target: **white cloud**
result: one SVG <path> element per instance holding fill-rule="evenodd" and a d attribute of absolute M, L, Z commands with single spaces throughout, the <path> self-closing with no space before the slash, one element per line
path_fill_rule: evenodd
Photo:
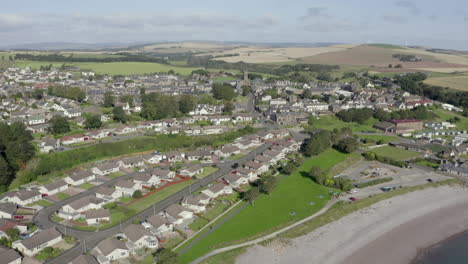
<path fill-rule="evenodd" d="M 309 9 L 308 7 L 306 14 L 298 19 L 302 20 L 306 20 L 310 18 L 325 17 L 330 17 L 329 15 L 325 13 L 325 12 L 327 8 L 323 7 L 310 7 Z"/>
<path fill-rule="evenodd" d="M 401 7 L 406 9 L 412 14 L 416 15 L 421 13 L 421 9 L 415 5 L 415 4 L 410 1 L 406 0 L 402 0 L 397 2 L 396 1 L 396 6 Z"/>

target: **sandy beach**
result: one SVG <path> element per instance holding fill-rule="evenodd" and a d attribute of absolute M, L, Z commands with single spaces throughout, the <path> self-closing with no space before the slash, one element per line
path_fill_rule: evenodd
<path fill-rule="evenodd" d="M 443 187 L 425 189 L 379 202 L 365 209 L 353 213 L 303 236 L 293 239 L 287 245 L 277 240 L 265 247 L 258 245 L 250 248 L 243 254 L 237 258 L 236 263 L 242 264 L 255 263 L 285 263 L 338 264 L 342 263 L 351 264 L 409 264 L 420 250 L 468 229 L 468 190 L 458 186 L 454 187 L 445 186 Z"/>

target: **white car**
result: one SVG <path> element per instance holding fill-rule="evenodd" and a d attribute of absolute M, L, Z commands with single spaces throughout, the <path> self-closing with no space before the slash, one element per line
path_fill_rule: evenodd
<path fill-rule="evenodd" d="M 349 194 L 353 193 L 357 193 L 358 191 L 358 189 L 354 188 L 352 189 L 347 193 L 351 193 Z"/>

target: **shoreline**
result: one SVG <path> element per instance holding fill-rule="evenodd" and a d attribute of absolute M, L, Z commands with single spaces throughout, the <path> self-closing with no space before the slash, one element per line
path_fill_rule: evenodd
<path fill-rule="evenodd" d="M 292 239 L 286 243 L 277 240 L 266 246 L 257 245 L 249 249 L 237 258 L 236 263 L 302 263 L 335 264 L 343 263 L 350 264 L 371 264 L 375 263 L 384 264 L 406 264 L 413 263 L 420 253 L 468 230 L 468 191 L 459 186 L 444 186 L 417 191 L 378 202 L 369 207 L 353 213 L 317 229 L 308 234 Z"/>

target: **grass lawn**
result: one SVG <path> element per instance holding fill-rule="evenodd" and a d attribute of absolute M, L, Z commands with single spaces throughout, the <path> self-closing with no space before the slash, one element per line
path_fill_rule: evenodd
<path fill-rule="evenodd" d="M 37 201 L 26 206 L 29 206 L 27 207 L 38 205 L 43 207 L 47 207 L 51 205 L 52 205 L 52 203 L 46 200 L 41 200 Z"/>
<path fill-rule="evenodd" d="M 386 144 L 393 141 L 398 140 L 399 138 L 395 136 L 379 135 L 358 135 L 359 138 L 368 140 L 372 140 L 376 142 L 380 140 L 382 140 L 382 143 L 385 144 Z"/>
<path fill-rule="evenodd" d="M 85 183 L 79 186 L 79 187 L 86 190 L 90 189 L 96 186 L 90 183 Z"/>
<path fill-rule="evenodd" d="M 197 174 L 197 178 L 203 178 L 217 171 L 218 169 L 219 168 L 211 167 L 204 167 L 202 173 L 201 172 L 198 176 Z"/>
<path fill-rule="evenodd" d="M 372 118 L 368 120 L 365 124 L 360 124 L 353 122 L 347 123 L 340 120 L 334 115 L 326 115 L 324 116 L 320 116 L 313 120 L 313 125 L 312 125 L 314 128 L 332 130 L 335 128 L 339 129 L 344 127 L 348 127 L 352 129 L 354 133 L 355 132 L 378 131 L 375 129 L 371 127 L 378 122 L 377 119 Z"/>
<path fill-rule="evenodd" d="M 180 263 L 187 263 L 203 255 L 213 249 L 242 242 L 271 232 L 274 230 L 304 218 L 320 210 L 327 202 L 330 198 L 326 188 L 315 183 L 310 179 L 304 176 L 313 166 L 317 166 L 327 171 L 336 164 L 345 160 L 348 155 L 343 154 L 331 149 L 330 149 L 315 157 L 309 158 L 292 174 L 280 181 L 274 191 L 269 195 L 261 195 L 253 204 L 246 207 L 216 230 L 208 235 L 188 251 L 180 256 Z M 312 202 L 316 203 L 311 205 Z"/>
<path fill-rule="evenodd" d="M 154 258 L 152 254 L 149 254 L 143 258 L 139 263 L 140 264 L 153 264 L 154 262 Z"/>
<path fill-rule="evenodd" d="M 446 121 L 451 118 L 455 117 L 459 117 L 460 119 L 460 121 L 456 123 L 455 124 L 458 129 L 464 130 L 468 130 L 468 118 L 464 117 L 461 115 L 457 113 L 441 109 L 436 109 L 432 111 L 439 117 L 436 121 Z"/>
<path fill-rule="evenodd" d="M 44 250 L 40 251 L 37 255 L 34 256 L 34 258 L 40 261 L 44 261 L 55 257 L 59 255 L 62 251 L 62 249 L 58 248 L 53 248 L 53 251 L 50 253 L 48 253 Z"/>
<path fill-rule="evenodd" d="M 62 218 L 58 216 L 56 216 L 58 215 L 54 213 L 51 218 L 52 220 L 52 221 L 60 223 L 59 222 L 65 221 L 63 220 L 66 220 Z"/>
<path fill-rule="evenodd" d="M 221 203 L 220 201 L 215 201 L 212 208 L 210 208 L 208 212 L 206 212 L 203 216 L 211 221 L 221 214 L 222 213 L 228 208 L 232 205 L 230 204 Z"/>
<path fill-rule="evenodd" d="M 110 177 L 112 179 L 123 176 L 124 174 L 125 176 L 125 173 L 120 171 L 114 173 L 112 173 L 107 176 Z"/>
<path fill-rule="evenodd" d="M 385 146 L 377 148 L 376 148 L 370 151 L 378 155 L 396 160 L 405 160 L 420 156 L 421 156 L 421 153 L 406 150 L 394 147 L 389 146 Z"/>
<path fill-rule="evenodd" d="M 424 160 L 416 162 L 416 164 L 433 168 L 438 168 L 439 166 L 439 164 L 432 162 L 431 162 L 427 160 Z"/>
<path fill-rule="evenodd" d="M 58 193 L 57 196 L 60 200 L 62 200 L 66 199 L 70 197 L 70 195 L 63 193 Z"/>
<path fill-rule="evenodd" d="M 234 154 L 236 155 L 229 156 L 229 159 L 234 160 L 238 160 L 245 156 L 245 154 L 240 153 L 238 154 Z"/>
<path fill-rule="evenodd" d="M 192 222 L 192 223 L 188 225 L 191 230 L 196 231 L 200 230 L 200 229 L 206 225 L 209 221 L 203 218 L 198 217 L 197 219 Z"/>

